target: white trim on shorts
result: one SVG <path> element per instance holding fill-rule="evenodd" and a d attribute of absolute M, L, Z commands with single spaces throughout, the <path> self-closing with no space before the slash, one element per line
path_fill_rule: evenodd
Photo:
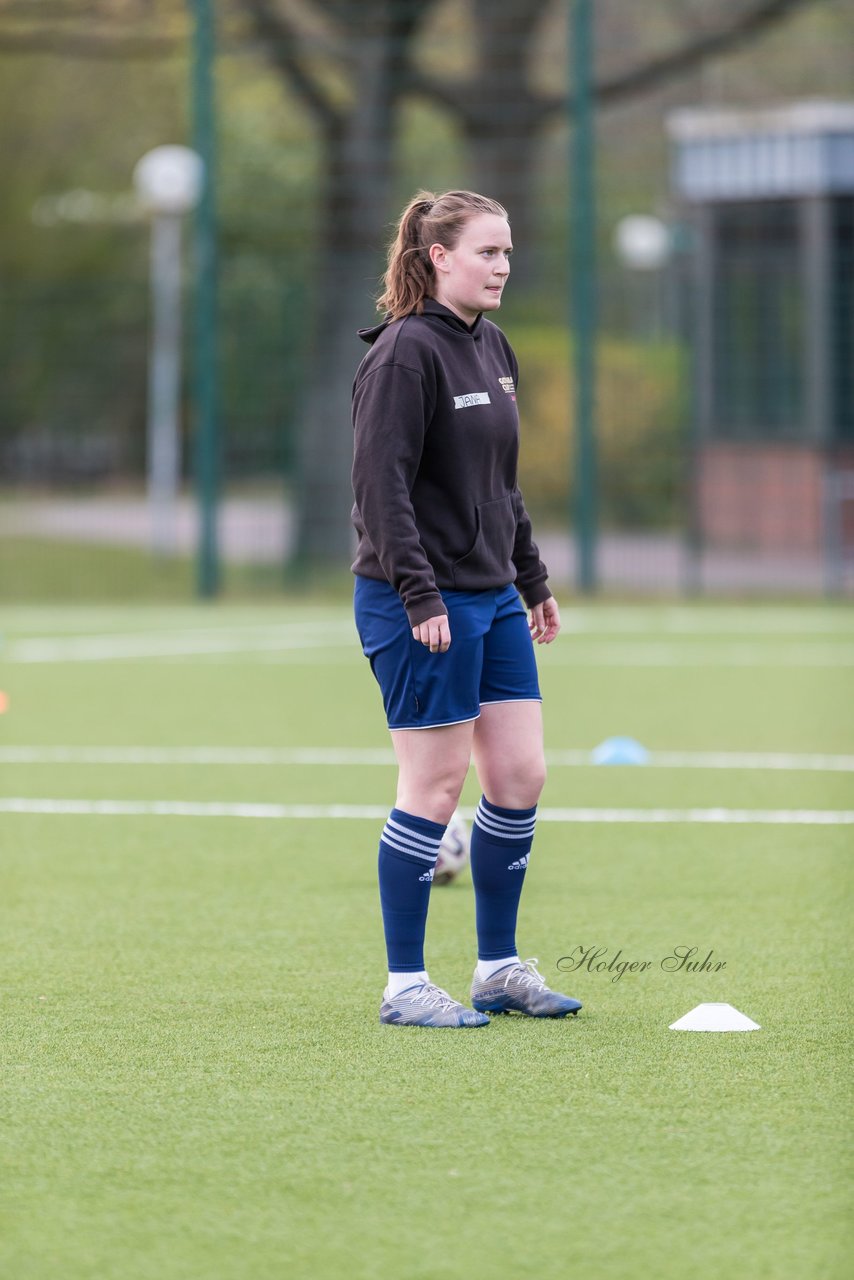
<path fill-rule="evenodd" d="M 465 718 L 460 720 L 427 725 L 401 726 L 386 726 L 390 732 L 414 731 L 425 730 L 440 727 L 450 727 L 457 724 L 469 723 L 480 718 L 480 711 L 474 716 Z M 544 698 L 540 697 L 536 698 L 531 697 L 517 698 L 512 698 L 481 702 L 478 706 L 499 705 L 520 702 L 542 704 Z"/>
<path fill-rule="evenodd" d="M 458 724 L 469 723 L 479 718 L 480 711 L 474 716 L 465 718 L 457 721 L 445 722 L 441 722 L 436 724 L 407 726 L 387 726 L 390 732 L 411 731 L 417 731 L 441 727 L 449 727 Z"/>
<path fill-rule="evenodd" d="M 540 704 L 543 702 L 542 696 L 536 698 L 532 697 L 502 699 L 482 702 L 480 704 L 481 707 L 491 705 L 499 705 L 517 702 L 532 702 Z"/>

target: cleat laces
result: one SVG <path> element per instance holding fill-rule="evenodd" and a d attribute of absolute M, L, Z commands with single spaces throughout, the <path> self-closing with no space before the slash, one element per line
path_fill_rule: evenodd
<path fill-rule="evenodd" d="M 439 1008 L 443 1012 L 459 1006 L 459 1002 L 455 1001 L 446 991 L 431 983 L 426 983 L 417 995 L 410 997 L 413 1004 L 421 1004 L 427 1008 Z"/>
<path fill-rule="evenodd" d="M 532 987 L 538 990 L 547 990 L 546 982 L 536 967 L 539 962 L 537 958 L 529 958 L 519 965 L 512 968 L 505 979 L 505 987 L 510 983 L 511 979 L 518 982 L 522 987 Z"/>

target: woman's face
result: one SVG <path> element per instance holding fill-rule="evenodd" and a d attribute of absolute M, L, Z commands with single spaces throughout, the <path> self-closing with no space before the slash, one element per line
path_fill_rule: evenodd
<path fill-rule="evenodd" d="M 472 323 L 479 313 L 497 310 L 501 304 L 502 292 L 510 270 L 509 259 L 512 249 L 510 227 L 505 218 L 492 214 L 477 214 L 466 223 L 455 247 L 451 250 L 435 243 L 429 250 L 434 267 L 436 284 L 434 295 L 436 300 L 451 310 L 468 324 Z"/>

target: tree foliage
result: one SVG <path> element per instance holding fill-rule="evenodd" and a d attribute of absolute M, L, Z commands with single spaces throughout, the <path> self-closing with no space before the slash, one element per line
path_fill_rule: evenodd
<path fill-rule="evenodd" d="M 222 239 L 224 261 L 246 260 L 241 279 L 273 281 L 280 268 L 309 295 L 315 339 L 305 376 L 301 468 L 303 550 L 310 559 L 340 558 L 349 538 L 349 387 L 360 349 L 353 331 L 369 321 L 385 229 L 403 195 L 401 174 L 413 174 L 412 185 L 450 183 L 480 187 L 509 203 L 518 249 L 536 245 L 539 268 L 526 273 L 533 291 L 562 270 L 565 205 L 565 138 L 559 127 L 572 113 L 572 86 L 566 84 L 567 0 L 230 0 L 218 5 Z M 126 192 L 133 163 L 150 145 L 186 139 L 190 7 L 180 0 L 0 0 L 0 138 L 7 174 L 0 271 L 7 280 L 84 281 L 98 275 L 142 276 L 145 266 L 144 237 L 127 225 L 45 227 L 31 218 L 38 200 L 81 186 L 114 193 Z M 660 114 L 666 105 L 714 96 L 749 100 L 844 87 L 851 62 L 841 35 L 852 0 L 650 0 L 642 5 L 598 0 L 596 90 L 600 106 L 600 188 L 607 211 L 622 211 L 662 190 L 664 151 Z M 824 29 L 832 34 L 809 55 L 794 32 Z M 543 296 L 537 291 L 523 309 L 542 313 Z"/>

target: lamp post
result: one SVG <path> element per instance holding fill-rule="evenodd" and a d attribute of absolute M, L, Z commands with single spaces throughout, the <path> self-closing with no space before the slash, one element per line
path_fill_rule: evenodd
<path fill-rule="evenodd" d="M 134 169 L 133 180 L 139 199 L 151 215 L 151 272 L 152 320 L 148 386 L 147 431 L 147 492 L 151 521 L 151 547 L 155 555 L 168 556 L 176 551 L 176 508 L 180 477 L 179 409 L 181 376 L 181 219 L 198 203 L 202 186 L 202 162 L 197 153 L 184 146 L 159 146 L 142 157 Z"/>

